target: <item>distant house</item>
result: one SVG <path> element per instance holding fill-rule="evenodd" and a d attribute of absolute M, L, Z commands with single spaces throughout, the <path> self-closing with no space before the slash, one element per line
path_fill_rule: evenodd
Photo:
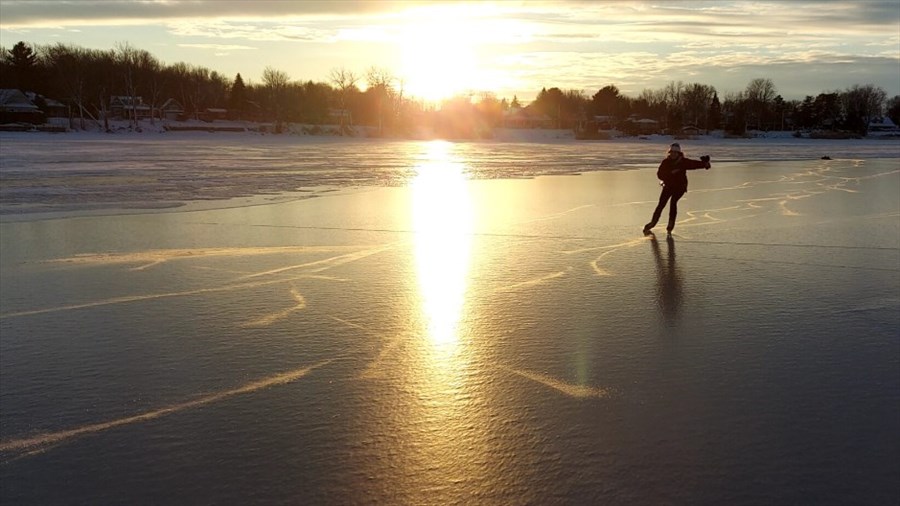
<path fill-rule="evenodd" d="M 200 115 L 200 119 L 204 121 L 222 120 L 226 119 L 228 113 L 227 109 L 221 108 L 206 108 Z"/>
<path fill-rule="evenodd" d="M 651 119 L 644 118 L 633 121 L 637 128 L 640 134 L 647 135 L 657 133 L 659 130 L 659 122 Z"/>
<path fill-rule="evenodd" d="M 535 111 L 529 107 L 523 108 L 511 108 L 504 112 L 503 123 L 505 128 L 519 128 L 523 129 L 544 128 L 551 128 L 553 125 L 553 120 L 547 115 Z"/>
<path fill-rule="evenodd" d="M 11 123 L 22 123 L 41 124 L 45 122 L 45 114 L 23 93 L 17 89 L 0 89 L 0 124 Z"/>
<path fill-rule="evenodd" d="M 881 118 L 876 118 L 871 121 L 868 129 L 870 133 L 883 134 L 887 133 L 890 134 L 896 134 L 900 133 L 900 129 L 889 117 L 885 117 Z"/>
<path fill-rule="evenodd" d="M 150 119 L 152 111 L 150 106 L 143 103 L 142 97 L 138 96 L 111 96 L 109 106 L 110 116 L 114 118 L 125 119 Z"/>
<path fill-rule="evenodd" d="M 337 124 L 352 125 L 352 116 L 350 111 L 346 109 L 328 108 L 328 115 L 329 121 L 333 124 Z"/>
<path fill-rule="evenodd" d="M 687 126 L 684 126 L 681 131 L 683 135 L 691 136 L 698 135 L 702 132 L 700 130 L 698 127 L 691 125 Z"/>
<path fill-rule="evenodd" d="M 615 126 L 615 120 L 613 116 L 603 115 L 593 116 L 593 122 L 597 127 L 598 130 L 612 130 Z"/>
<path fill-rule="evenodd" d="M 26 92 L 25 94 L 30 101 L 45 113 L 46 118 L 68 118 L 68 107 L 64 104 L 54 99 L 43 96 L 33 92 Z"/>
<path fill-rule="evenodd" d="M 161 119 L 173 121 L 178 120 L 184 113 L 184 108 L 177 100 L 170 98 L 164 102 L 158 111 L 158 115 Z"/>
<path fill-rule="evenodd" d="M 265 117 L 262 106 L 258 103 L 253 101 L 244 101 L 237 110 L 233 108 L 229 110 L 230 119 L 234 119 L 256 121 L 262 121 Z"/>

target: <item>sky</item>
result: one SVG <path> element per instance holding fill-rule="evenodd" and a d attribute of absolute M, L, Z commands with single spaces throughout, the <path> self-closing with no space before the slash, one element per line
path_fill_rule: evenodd
<path fill-rule="evenodd" d="M 0 0 L 0 45 L 8 49 L 21 40 L 33 45 L 63 43 L 108 50 L 125 43 L 150 52 L 167 64 L 182 62 L 203 66 L 231 78 L 240 73 L 245 82 L 260 84 L 266 66 L 286 73 L 291 80 L 329 82 L 334 70 L 344 69 L 359 77 L 362 89 L 366 86 L 365 76 L 372 67 L 389 74 L 407 95 L 436 101 L 452 94 L 493 92 L 498 98 L 532 100 L 543 87 L 582 91 L 589 96 L 610 83 L 634 98 L 646 89 L 659 90 L 671 82 L 698 83 L 714 86 L 721 96 L 741 91 L 755 78 L 771 78 L 779 94 L 789 100 L 864 84 L 880 85 L 890 97 L 900 94 L 900 4 L 897 0 L 627 1 L 580 0 L 467 2 L 425 1 L 282 1 L 80 0 L 76 1 Z"/>

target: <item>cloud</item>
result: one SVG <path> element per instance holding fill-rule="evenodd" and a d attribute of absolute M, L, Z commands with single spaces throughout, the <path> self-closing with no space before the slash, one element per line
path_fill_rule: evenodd
<path fill-rule="evenodd" d="M 775 2 L 716 1 L 691 3 L 626 1 L 504 2 L 489 4 L 455 2 L 413 3 L 398 1 L 385 2 L 281 1 L 166 1 L 84 0 L 78 1 L 4 0 L 2 4 L 2 27 L 7 30 L 35 27 L 53 28 L 122 25 L 164 25 L 175 36 L 264 41 L 335 42 L 346 40 L 379 42 L 396 39 L 404 24 L 430 19 L 457 25 L 461 33 L 472 32 L 482 41 L 509 45 L 537 42 L 548 44 L 602 43 L 609 44 L 638 44 L 667 43 L 675 45 L 720 44 L 723 49 L 756 47 L 780 43 L 806 44 L 867 44 L 895 36 L 900 28 L 900 9 L 894 1 L 870 1 L 861 6 L 850 2 L 830 0 Z"/>
<path fill-rule="evenodd" d="M 259 49 L 255 47 L 239 45 L 217 44 L 189 43 L 176 44 L 179 47 L 206 49 L 212 49 L 218 51 L 254 50 Z"/>
<path fill-rule="evenodd" d="M 367 2 L 242 0 L 221 1 L 207 0 L 184 1 L 176 0 L 135 1 L 131 0 L 4 0 L 1 6 L 3 23 L 7 28 L 29 26 L 80 26 L 166 22 L 189 20 L 258 20 L 299 19 L 314 20 L 348 18 L 387 18 L 407 12 L 457 13 L 466 17 L 480 16 L 517 19 L 561 26 L 588 26 L 625 25 L 629 31 L 649 32 L 660 26 L 682 25 L 692 30 L 726 23 L 739 23 L 748 28 L 770 31 L 843 30 L 850 29 L 861 32 L 874 27 L 891 28 L 900 20 L 900 9 L 893 0 L 858 3 L 834 0 L 798 0 L 787 2 L 714 1 L 710 2 L 648 2 L 630 1 L 608 2 L 573 1 L 563 2 L 503 2 L 488 4 L 444 1 L 425 4 L 396 1 Z"/>
<path fill-rule="evenodd" d="M 2 7 L 3 24 L 11 27 L 20 26 L 63 26 L 76 25 L 80 26 L 147 23 L 189 19 L 274 19 L 284 17 L 312 17 L 324 15 L 365 15 L 396 10 L 405 4 L 399 1 L 367 2 L 304 1 L 240 0 L 223 1 L 209 0 L 181 1 L 177 0 L 157 0 L 137 2 L 132 0 L 88 0 L 68 1 L 46 0 L 3 0 Z"/>
<path fill-rule="evenodd" d="M 245 21 L 241 23 L 218 20 L 203 22 L 178 22 L 169 24 L 169 31 L 174 35 L 185 37 L 202 37 L 214 39 L 238 39 L 250 41 L 321 41 L 326 42 L 336 40 L 338 32 L 332 29 L 324 29 L 279 23 L 263 22 L 252 23 Z"/>
<path fill-rule="evenodd" d="M 741 43 L 746 45 L 763 44 L 773 40 L 800 42 L 807 40 L 837 40 L 852 36 L 867 40 L 894 35 L 900 28 L 900 10 L 892 3 L 875 3 L 861 7 L 853 4 L 826 2 L 786 2 L 778 3 L 714 2 L 692 4 L 673 2 L 637 9 L 638 4 L 586 4 L 575 19 L 565 9 L 548 9 L 538 12 L 523 13 L 521 17 L 540 27 L 538 35 L 542 41 L 569 43 L 577 41 L 620 41 L 634 43 L 645 43 L 653 41 L 688 42 L 706 41 L 710 42 Z"/>
<path fill-rule="evenodd" d="M 900 76 L 895 72 L 900 64 L 899 55 L 861 55 L 824 49 L 798 46 L 786 52 L 750 50 L 721 52 L 710 50 L 688 50 L 676 51 L 663 57 L 653 51 L 631 51 L 613 52 L 600 56 L 594 51 L 548 51 L 511 54 L 496 58 L 490 63 L 496 70 L 514 77 L 516 82 L 527 83 L 538 90 L 542 87 L 556 86 L 564 90 L 573 89 L 592 93 L 608 84 L 615 84 L 625 95 L 636 96 L 644 89 L 658 89 L 673 81 L 696 82 L 715 86 L 721 95 L 743 90 L 752 77 L 771 77 L 779 88 L 779 92 L 787 99 L 834 89 L 842 89 L 856 83 L 873 82 L 891 90 L 900 89 Z"/>

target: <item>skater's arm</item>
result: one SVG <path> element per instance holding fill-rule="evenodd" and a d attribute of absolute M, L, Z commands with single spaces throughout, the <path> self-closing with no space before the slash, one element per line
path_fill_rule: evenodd
<path fill-rule="evenodd" d="M 711 166 L 708 160 L 696 160 L 684 158 L 681 163 L 682 167 L 687 170 L 706 169 L 710 168 Z"/>

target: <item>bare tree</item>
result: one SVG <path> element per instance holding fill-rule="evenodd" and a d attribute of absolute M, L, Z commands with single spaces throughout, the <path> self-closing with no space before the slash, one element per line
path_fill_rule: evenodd
<path fill-rule="evenodd" d="M 342 67 L 331 70 L 329 77 L 331 82 L 336 86 L 339 92 L 340 110 L 340 127 L 341 135 L 344 135 L 345 131 L 344 118 L 346 111 L 348 94 L 355 88 L 359 79 L 354 73 Z M 352 117 L 351 124 L 352 126 Z"/>
<path fill-rule="evenodd" d="M 665 115 L 666 105 L 665 94 L 664 90 L 643 89 L 635 103 L 635 112 L 640 115 L 660 121 L 664 119 Z"/>
<path fill-rule="evenodd" d="M 675 82 L 673 81 L 667 84 L 662 91 L 663 93 L 664 100 L 669 107 L 677 108 L 681 106 L 685 87 L 682 81 Z"/>
<path fill-rule="evenodd" d="M 869 125 L 874 118 L 881 116 L 888 95 L 883 89 L 872 84 L 867 84 L 863 86 L 854 85 L 841 95 L 848 126 L 859 132 L 863 136 L 867 135 Z"/>
<path fill-rule="evenodd" d="M 188 96 L 193 111 L 195 119 L 200 119 L 200 114 L 205 103 L 206 95 L 206 84 L 209 80 L 210 76 L 210 70 L 204 67 L 191 66 L 189 71 L 187 84 Z"/>
<path fill-rule="evenodd" d="M 392 112 L 397 110 L 393 102 L 396 96 L 393 84 L 395 80 L 394 76 L 387 70 L 373 66 L 367 70 L 366 78 L 369 89 L 373 90 L 376 102 L 379 135 L 384 135 L 384 119 L 386 103 Z"/>
<path fill-rule="evenodd" d="M 270 103 L 274 112 L 275 120 L 275 128 L 276 132 L 280 133 L 282 129 L 282 112 L 286 104 L 283 103 L 285 99 L 285 93 L 289 85 L 290 79 L 287 73 L 267 66 L 263 72 L 263 79 L 264 85 L 267 91 Z"/>
<path fill-rule="evenodd" d="M 115 49 L 115 61 L 121 74 L 123 81 L 125 93 L 127 94 L 127 102 L 122 105 L 131 107 L 131 122 L 134 129 L 138 129 L 137 106 L 137 71 L 139 55 L 139 51 L 129 43 L 117 43 Z"/>
<path fill-rule="evenodd" d="M 769 107 L 777 95 L 777 91 L 772 80 L 768 78 L 755 78 L 747 85 L 746 92 L 746 98 L 748 102 L 749 113 L 756 122 L 756 128 L 760 129 L 768 113 Z"/>
<path fill-rule="evenodd" d="M 230 80 L 224 75 L 214 70 L 209 72 L 207 80 L 204 83 L 204 94 L 206 102 L 208 106 L 217 107 L 225 107 L 227 103 L 226 99 L 230 85 Z"/>
<path fill-rule="evenodd" d="M 683 97 L 684 89 L 684 85 L 682 81 L 674 82 L 674 81 L 667 84 L 663 91 L 664 103 L 666 104 L 665 125 L 665 129 L 671 131 L 675 131 L 680 130 L 683 123 L 682 117 L 684 112 Z"/>
<path fill-rule="evenodd" d="M 162 72 L 162 65 L 157 58 L 150 53 L 144 50 L 139 50 L 136 61 L 137 67 L 137 73 L 139 84 L 146 91 L 150 113 L 150 121 L 151 125 L 155 124 L 155 118 L 157 114 L 157 110 L 161 100 L 164 84 L 164 75 Z"/>
<path fill-rule="evenodd" d="M 172 77 L 172 82 L 175 83 L 175 88 L 173 91 L 177 92 L 181 105 L 184 109 L 185 114 L 187 111 L 189 92 L 189 82 L 191 71 L 191 67 L 187 64 L 183 62 L 178 62 L 166 68 L 166 73 Z"/>
<path fill-rule="evenodd" d="M 44 48 L 43 52 L 50 68 L 54 69 L 58 80 L 67 99 L 76 107 L 78 116 L 80 121 L 78 127 L 83 130 L 86 128 L 85 121 L 85 115 L 96 122 L 88 107 L 88 100 L 89 60 L 91 56 L 89 51 L 76 46 L 67 46 L 61 43 Z"/>
<path fill-rule="evenodd" d="M 95 92 L 98 99 L 98 112 L 99 116 L 103 121 L 103 130 L 107 132 L 111 131 L 109 121 L 108 104 L 113 91 L 119 87 L 120 74 L 117 68 L 115 50 L 92 50 L 88 61 L 89 69 L 88 73 L 93 81 L 92 92 Z"/>
<path fill-rule="evenodd" d="M 708 131 L 708 122 L 709 111 L 712 104 L 713 98 L 716 92 L 714 87 L 697 83 L 693 83 L 686 86 L 683 93 L 684 118 L 686 124 L 691 124 L 699 127 L 702 125 Z"/>
<path fill-rule="evenodd" d="M 741 91 L 737 92 L 727 92 L 724 97 L 724 101 L 722 105 L 722 110 L 727 119 L 725 127 L 730 133 L 742 135 L 746 133 L 747 127 L 747 102 L 744 92 Z"/>

